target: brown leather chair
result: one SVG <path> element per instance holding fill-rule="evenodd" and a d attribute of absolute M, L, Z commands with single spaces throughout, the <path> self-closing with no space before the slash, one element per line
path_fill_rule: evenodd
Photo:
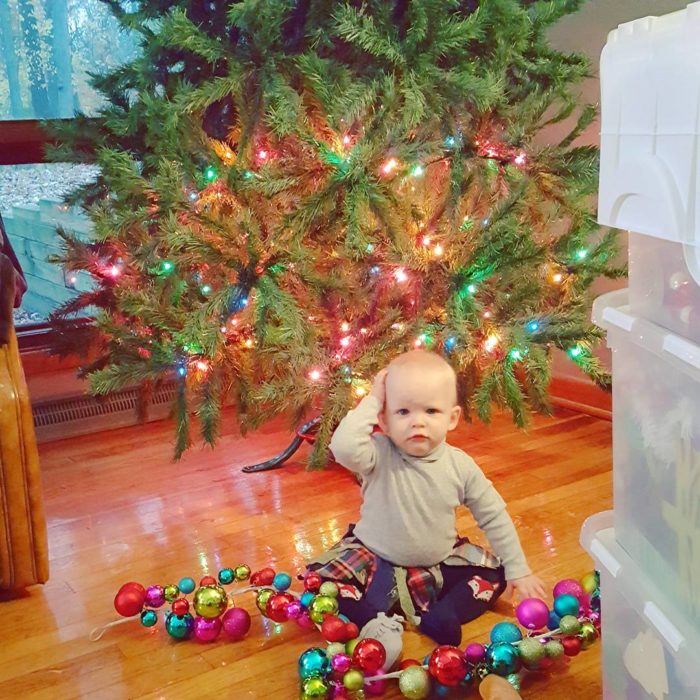
<path fill-rule="evenodd" d="M 13 324 L 12 308 L 18 305 L 27 287 L 21 269 L 7 238 L 0 217 L 0 487 L 0 590 L 15 590 L 46 581 L 48 577 L 48 554 L 46 528 L 42 500 L 39 462 L 32 413 Z"/>

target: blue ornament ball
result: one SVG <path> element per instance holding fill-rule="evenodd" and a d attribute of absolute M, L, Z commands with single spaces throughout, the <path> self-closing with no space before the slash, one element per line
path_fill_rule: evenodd
<path fill-rule="evenodd" d="M 551 631 L 558 629 L 560 621 L 560 617 L 554 610 L 550 611 L 548 620 L 547 624 L 547 628 Z"/>
<path fill-rule="evenodd" d="M 218 579 L 220 584 L 224 585 L 228 585 L 232 583 L 235 579 L 235 573 L 233 569 L 228 567 L 221 569 L 218 573 Z"/>
<path fill-rule="evenodd" d="M 519 655 L 516 647 L 509 643 L 503 642 L 488 645 L 486 652 L 486 663 L 491 670 L 498 675 L 505 677 L 512 673 L 517 672 L 521 664 Z"/>
<path fill-rule="evenodd" d="M 554 610 L 559 617 L 563 617 L 569 615 L 578 616 L 580 611 L 580 604 L 577 598 L 570 594 L 563 594 L 558 596 L 554 600 Z"/>
<path fill-rule="evenodd" d="M 189 594 L 193 592 L 196 587 L 196 583 L 194 579 L 190 577 L 182 577 L 178 583 L 178 587 L 182 594 Z"/>
<path fill-rule="evenodd" d="M 182 616 L 175 615 L 174 613 L 168 613 L 166 617 L 165 626 L 169 635 L 177 639 L 186 639 L 190 637 L 194 628 L 194 618 L 189 612 Z"/>
<path fill-rule="evenodd" d="M 291 586 L 292 580 L 291 576 L 289 574 L 282 572 L 278 572 L 275 576 L 273 580 L 273 586 L 279 591 L 285 591 Z"/>
<path fill-rule="evenodd" d="M 492 643 L 498 643 L 502 642 L 513 643 L 520 641 L 522 638 L 522 633 L 517 625 L 511 622 L 504 621 L 496 624 L 491 630 L 490 637 Z"/>
<path fill-rule="evenodd" d="M 302 594 L 300 601 L 302 605 L 306 608 L 308 607 L 310 603 L 313 599 L 315 595 L 313 592 L 307 591 L 306 592 Z"/>
<path fill-rule="evenodd" d="M 306 650 L 300 657 L 298 663 L 298 671 L 301 679 L 305 679 L 314 676 L 324 676 L 328 674 L 331 668 L 330 660 L 323 649 L 315 647 Z"/>
<path fill-rule="evenodd" d="M 153 610 L 142 610 L 140 617 L 141 624 L 145 627 L 150 627 L 154 626 L 157 622 L 157 613 Z"/>
<path fill-rule="evenodd" d="M 445 697 L 449 695 L 451 689 L 447 686 L 438 683 L 434 685 L 434 693 L 439 697 Z"/>

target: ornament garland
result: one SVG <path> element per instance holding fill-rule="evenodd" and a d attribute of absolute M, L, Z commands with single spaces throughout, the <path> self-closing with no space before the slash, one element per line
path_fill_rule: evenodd
<path fill-rule="evenodd" d="M 432 695 L 445 696 L 455 689 L 467 693 L 478 687 L 482 697 L 503 697 L 496 678 L 482 685 L 485 678 L 496 676 L 507 681 L 519 697 L 521 671 L 545 670 L 563 656 L 572 657 L 595 642 L 599 635 L 601 621 L 599 579 L 597 572 L 591 572 L 578 581 L 574 579 L 560 580 L 554 588 L 552 609 L 541 599 L 532 598 L 521 601 L 516 609 L 516 618 L 524 630 L 510 621 L 499 622 L 492 628 L 488 643 L 470 643 L 464 650 L 448 645 L 438 646 L 422 660 L 403 659 L 396 670 L 385 669 L 387 651 L 381 641 L 369 637 L 361 638 L 357 626 L 338 612 L 339 586 L 333 581 L 323 581 L 316 572 L 308 572 L 303 580 L 304 590 L 300 593 L 292 591 L 292 576 L 267 567 L 251 573 L 251 568 L 244 564 L 232 568 L 221 568 L 217 578 L 206 576 L 197 583 L 190 577 L 181 578 L 177 584 L 143 586 L 136 582 L 127 582 L 120 587 L 114 599 L 114 608 L 124 618 L 94 629 L 89 637 L 96 642 L 109 627 L 138 619 L 144 627 L 154 627 L 162 617 L 168 635 L 179 640 L 193 639 L 209 644 L 222 635 L 232 641 L 243 639 L 250 629 L 252 619 L 246 609 L 235 606 L 234 597 L 247 592 L 255 592 L 257 608 L 263 616 L 277 623 L 293 620 L 303 629 L 318 628 L 327 646 L 309 648 L 299 657 L 300 699 L 353 700 L 382 694 L 389 680 L 398 680 L 400 693 L 410 700 L 421 700 Z M 228 592 L 223 586 L 246 583 L 244 587 Z"/>

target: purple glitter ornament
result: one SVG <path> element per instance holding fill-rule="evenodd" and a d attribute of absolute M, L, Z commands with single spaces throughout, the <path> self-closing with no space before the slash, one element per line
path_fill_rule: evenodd
<path fill-rule="evenodd" d="M 163 587 L 156 585 L 147 587 L 146 591 L 145 606 L 153 608 L 160 608 L 165 602 L 165 595 Z"/>

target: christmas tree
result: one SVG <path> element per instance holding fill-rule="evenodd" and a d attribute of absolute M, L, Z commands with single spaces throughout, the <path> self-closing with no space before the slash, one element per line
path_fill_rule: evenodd
<path fill-rule="evenodd" d="M 92 363 L 85 367 L 93 392 L 102 393 L 137 384 L 147 391 L 166 379 L 177 381 L 177 455 L 190 445 L 189 415 L 197 414 L 204 439 L 215 443 L 224 404 L 233 400 L 244 432 L 283 412 L 297 422 L 313 408 L 322 416 L 311 465 L 322 465 L 332 429 L 393 355 L 415 346 L 442 352 L 456 368 L 464 413 L 488 422 L 493 404 L 509 409 L 520 426 L 531 410 L 547 412 L 551 349 L 560 348 L 601 386 L 610 378 L 591 350 L 600 334 L 589 321 L 591 283 L 599 276 L 621 276 L 625 270 L 614 266 L 615 232 L 598 230 L 591 208 L 597 182 L 597 149 L 571 145 L 596 116 L 592 105 L 579 105 L 575 88 L 591 69 L 583 56 L 556 52 L 545 39 L 548 26 L 579 7 L 582 0 L 346 0 L 285 0 L 108 2 L 123 27 L 141 36 L 141 56 L 115 72 L 93 79 L 107 102 L 96 119 L 78 118 L 60 129 L 55 158 L 98 164 L 102 175 L 72 196 L 94 222 L 94 240 L 82 242 L 63 230 L 64 252 L 57 260 L 68 269 L 89 271 L 96 284 L 54 314 L 62 350 L 90 350 Z M 568 119 L 573 126 L 563 141 L 543 144 L 535 139 L 543 128 Z M 95 319 L 91 325 L 79 321 L 86 311 Z"/>

